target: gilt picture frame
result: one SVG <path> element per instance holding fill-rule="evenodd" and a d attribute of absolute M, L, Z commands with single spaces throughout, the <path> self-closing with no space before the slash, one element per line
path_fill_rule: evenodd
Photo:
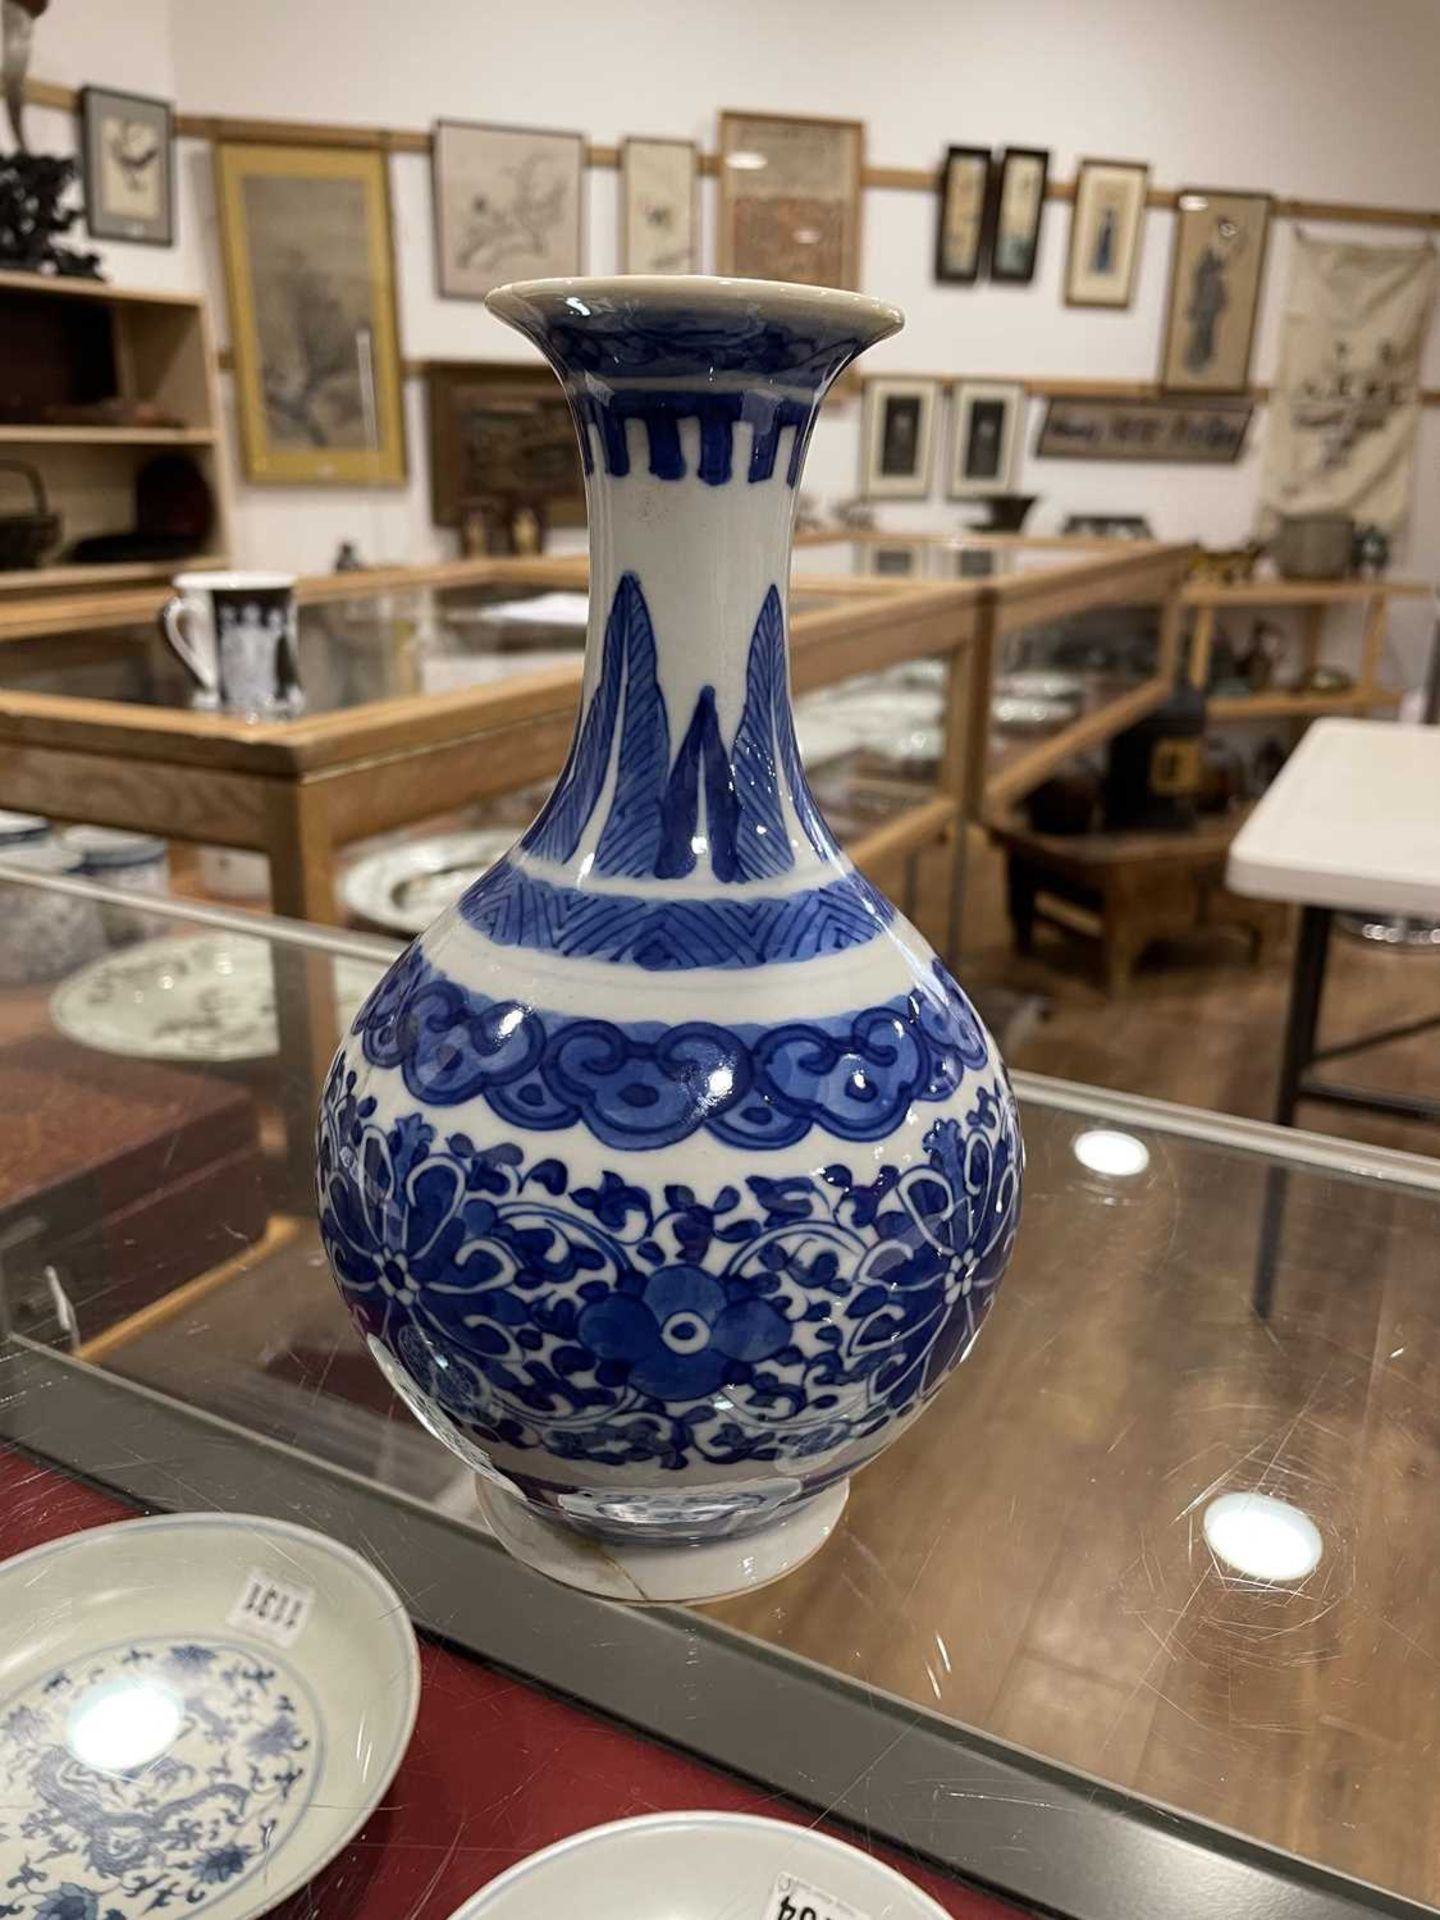
<path fill-rule="evenodd" d="M 700 270 L 700 221 L 697 147 L 693 141 L 627 135 L 620 147 L 620 271 L 629 274 L 693 273 Z"/>
<path fill-rule="evenodd" d="M 585 136 L 580 133 L 459 121 L 437 121 L 432 134 L 432 170 L 437 292 L 444 299 L 482 301 L 493 288 L 521 279 L 573 276 L 583 272 Z"/>
<path fill-rule="evenodd" d="M 1047 150 L 1007 147 L 994 170 L 993 205 L 989 259 L 989 278 L 997 284 L 1028 285 L 1033 281 L 1037 264 L 1040 233 L 1047 190 L 1050 154 Z"/>
<path fill-rule="evenodd" d="M 174 114 L 170 101 L 88 85 L 81 91 L 79 105 L 85 222 L 92 238 L 161 247 L 173 246 L 175 237 Z"/>
<path fill-rule="evenodd" d="M 1075 183 L 1065 284 L 1067 306 L 1127 309 L 1133 302 L 1141 258 L 1149 181 L 1149 166 L 1144 163 L 1083 158 L 1079 164 Z"/>
<path fill-rule="evenodd" d="M 861 441 L 860 493 L 875 499 L 920 499 L 931 493 L 940 385 L 935 379 L 915 376 L 878 376 L 866 379 Z"/>
<path fill-rule="evenodd" d="M 716 271 L 722 274 L 856 289 L 859 285 L 865 128 L 859 121 L 724 110 L 719 117 L 719 224 L 716 247 Z"/>
<path fill-rule="evenodd" d="M 241 445 L 246 478 L 261 485 L 381 486 L 403 484 L 407 470 L 401 361 L 399 351 L 387 158 L 380 150 L 220 144 L 215 149 L 216 191 L 228 288 Z"/>
<path fill-rule="evenodd" d="M 1268 194 L 1187 188 L 1178 193 L 1166 322 L 1162 342 L 1160 385 L 1169 393 L 1241 394 L 1247 389 L 1260 302 L 1273 202 Z"/>
<path fill-rule="evenodd" d="M 988 148 L 949 146 L 942 166 L 938 202 L 934 277 L 941 284 L 972 285 L 979 279 L 989 242 L 992 155 Z"/>

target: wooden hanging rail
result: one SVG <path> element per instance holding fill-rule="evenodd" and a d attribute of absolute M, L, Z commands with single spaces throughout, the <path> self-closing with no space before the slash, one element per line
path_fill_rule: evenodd
<path fill-rule="evenodd" d="M 900 377 L 933 381 L 950 388 L 976 380 L 1021 387 L 1030 398 L 1057 399 L 1094 399 L 1124 401 L 1168 400 L 1178 404 L 1191 403 L 1199 405 L 1230 400 L 1249 400 L 1262 405 L 1270 399 L 1273 389 L 1269 383 L 1255 383 L 1239 393 L 1191 393 L 1169 390 L 1154 382 L 1102 378 L 970 373 L 928 373 L 923 370 L 904 369 L 902 374 L 888 369 L 883 373 L 864 373 L 856 376 L 861 384 Z M 1424 407 L 1440 406 L 1440 387 L 1420 389 L 1419 402 Z"/>
<path fill-rule="evenodd" d="M 430 154 L 433 139 L 429 131 L 331 123 L 240 118 L 179 112 L 174 119 L 178 137 L 221 142 L 377 150 L 389 153 Z M 1284 219 L 1400 227 L 1440 232 L 1440 211 L 1280 196 L 1274 199 L 1274 215 Z M 939 185 L 939 164 L 934 168 L 865 167 L 861 185 L 869 189 L 936 193 Z M 37 106 L 71 112 L 79 110 L 78 90 L 35 78 L 27 82 L 27 98 Z M 588 144 L 585 163 L 592 168 L 616 169 L 621 152 L 617 146 Z M 1150 187 L 1145 204 L 1151 209 L 1174 210 L 1180 193 L 1177 189 Z M 1074 180 L 1050 179 L 1045 198 L 1058 202 L 1074 201 Z M 697 158 L 700 173 L 713 176 L 719 172 L 719 156 L 702 152 Z"/>

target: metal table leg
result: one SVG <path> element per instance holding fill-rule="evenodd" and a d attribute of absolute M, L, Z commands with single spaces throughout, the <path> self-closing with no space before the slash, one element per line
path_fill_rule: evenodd
<path fill-rule="evenodd" d="M 1292 1126 L 1304 1073 L 1314 1058 L 1332 918 L 1331 909 L 1305 905 L 1302 911 L 1293 963 L 1287 1019 L 1274 1116 L 1276 1124 Z M 1254 1310 L 1261 1319 L 1268 1319 L 1273 1302 L 1275 1276 L 1288 1187 L 1288 1167 L 1277 1163 L 1267 1169 L 1253 1297 Z"/>

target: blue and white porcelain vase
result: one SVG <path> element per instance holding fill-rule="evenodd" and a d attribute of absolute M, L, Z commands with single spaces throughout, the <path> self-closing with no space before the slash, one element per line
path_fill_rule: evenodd
<path fill-rule="evenodd" d="M 496 291 L 487 304 L 541 348 L 565 384 L 583 449 L 590 523 L 590 617 L 581 711 L 569 760 L 540 816 L 511 852 L 407 950 L 358 1015 L 330 1073 L 321 1114 L 318 1196 L 327 1251 L 351 1314 L 387 1376 L 425 1424 L 475 1469 L 487 1518 L 513 1552 L 573 1583 L 636 1598 L 702 1597 L 771 1579 L 823 1543 L 843 1507 L 849 1475 L 901 1433 L 972 1345 L 1008 1261 L 1019 1204 L 1022 1144 L 1004 1066 L 972 1006 L 917 931 L 854 869 L 820 818 L 800 764 L 788 687 L 786 592 L 797 484 L 822 394 L 850 360 L 903 324 L 896 309 L 854 294 L 762 283 L 679 277 L 533 282 Z"/>

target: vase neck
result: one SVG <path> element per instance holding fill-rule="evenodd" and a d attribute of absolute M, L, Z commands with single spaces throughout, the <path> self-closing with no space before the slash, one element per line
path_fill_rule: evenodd
<path fill-rule="evenodd" d="M 582 444 L 590 528 L 590 609 L 582 708 L 571 756 L 548 805 L 522 844 L 522 854 L 601 887 L 664 882 L 694 890 L 801 885 L 837 857 L 800 772 L 789 698 L 785 606 L 796 490 L 811 429 L 830 379 L 865 343 L 896 324 L 892 310 L 847 296 L 792 289 L 733 292 L 746 283 L 603 283 L 542 283 L 492 296 L 492 305 L 537 340 L 562 377 Z M 647 302 L 635 286 L 664 288 Z"/>
<path fill-rule="evenodd" d="M 798 473 L 815 411 L 813 403 L 785 402 L 764 390 L 738 388 L 721 397 L 736 404 L 719 410 L 713 394 L 627 391 L 603 401 L 587 395 L 576 417 L 588 445 L 587 476 L 591 601 L 586 678 L 587 696 L 599 683 L 610 616 L 623 582 L 633 581 L 653 638 L 657 687 L 670 719 L 672 753 L 677 752 L 694 715 L 711 708 L 722 741 L 731 742 L 742 724 L 755 631 L 768 602 L 779 601 L 781 654 L 786 640 L 784 619 Z M 788 696 L 788 666 L 781 658 L 782 691 Z"/>

